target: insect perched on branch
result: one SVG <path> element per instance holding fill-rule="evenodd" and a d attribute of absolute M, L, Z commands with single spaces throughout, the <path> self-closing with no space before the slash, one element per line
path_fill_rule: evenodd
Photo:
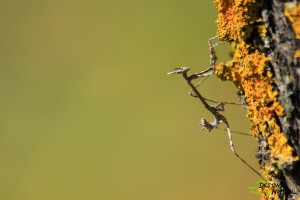
<path fill-rule="evenodd" d="M 203 71 L 190 75 L 187 74 L 190 69 L 189 67 L 182 67 L 178 68 L 174 71 L 167 73 L 168 75 L 175 74 L 181 74 L 191 88 L 192 89 L 189 93 L 190 95 L 199 99 L 204 106 L 214 117 L 214 121 L 209 123 L 205 118 L 201 118 L 200 124 L 202 125 L 202 129 L 206 129 L 210 131 L 215 128 L 221 123 L 225 123 L 227 132 L 229 139 L 230 147 L 235 156 L 241 160 L 245 164 L 258 175 L 261 176 L 258 172 L 236 153 L 235 148 L 233 144 L 230 126 L 225 116 L 219 113 L 220 111 L 224 111 L 224 107 L 226 104 L 243 105 L 243 104 L 232 103 L 228 102 L 217 101 L 206 98 L 204 98 L 196 88 L 209 76 L 214 74 L 214 71 L 217 58 L 215 50 L 215 47 L 224 42 L 222 41 L 218 42 L 212 46 L 212 40 L 218 38 L 218 35 L 209 39 L 208 41 L 210 53 L 210 67 Z M 203 80 L 199 82 L 196 86 L 192 83 L 193 79 L 203 78 Z M 210 105 L 206 102 L 212 102 L 216 104 Z"/>

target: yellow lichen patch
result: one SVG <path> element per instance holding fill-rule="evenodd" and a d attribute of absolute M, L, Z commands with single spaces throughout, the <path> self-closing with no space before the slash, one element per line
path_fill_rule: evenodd
<path fill-rule="evenodd" d="M 297 49 L 294 54 L 294 58 L 300 58 L 300 49 Z"/>
<path fill-rule="evenodd" d="M 247 116 L 251 122 L 251 126 L 250 135 L 257 136 L 261 134 L 268 139 L 268 144 L 271 154 L 270 162 L 262 166 L 262 174 L 268 181 L 272 181 L 270 175 L 276 174 L 278 170 L 293 165 L 291 164 L 299 159 L 293 156 L 293 149 L 289 146 L 285 137 L 282 133 L 277 118 L 284 115 L 284 109 L 278 100 L 278 93 L 274 87 L 273 74 L 268 68 L 269 59 L 264 53 L 259 51 L 254 40 L 252 43 L 252 38 L 248 37 L 254 34 L 261 37 L 265 37 L 267 32 L 266 28 L 262 25 L 257 10 L 261 5 L 253 0 L 214 0 L 215 4 L 219 13 L 217 21 L 219 35 L 221 40 L 228 40 L 232 41 L 234 51 L 232 60 L 226 63 L 220 63 L 215 66 L 215 74 L 224 80 L 233 81 L 239 90 L 243 91 L 247 100 L 248 107 Z M 295 16 L 294 11 L 289 16 Z M 276 199 L 276 195 L 272 198 Z"/>
<path fill-rule="evenodd" d="M 272 106 L 275 111 L 275 112 L 277 115 L 278 116 L 283 116 L 285 114 L 284 109 L 282 105 L 281 106 L 277 100 L 276 102 L 274 102 Z"/>
<path fill-rule="evenodd" d="M 296 38 L 299 39 L 300 39 L 300 4 L 299 2 L 297 3 L 286 3 L 285 6 L 284 13 L 287 18 L 288 18 L 292 25 L 295 35 Z M 300 49 L 298 49 L 294 54 L 294 58 L 299 58 L 300 56 Z"/>
<path fill-rule="evenodd" d="M 297 3 L 293 6 L 292 7 L 290 3 L 286 4 L 285 5 L 284 13 L 287 18 L 288 18 L 291 23 L 297 39 L 300 39 L 300 3 Z"/>
<path fill-rule="evenodd" d="M 266 36 L 267 30 L 265 26 L 264 25 L 260 25 L 259 27 L 258 25 L 258 30 L 261 36 L 264 37 Z"/>
<path fill-rule="evenodd" d="M 287 144 L 287 139 L 279 132 L 280 130 L 280 128 L 276 128 L 279 129 L 268 138 L 268 143 L 271 150 L 271 160 L 272 158 L 273 162 L 276 162 L 279 169 L 281 169 L 286 168 L 286 167 L 299 159 L 298 157 L 294 157 L 293 154 L 293 148 Z"/>
<path fill-rule="evenodd" d="M 235 41 L 241 41 L 242 38 L 246 38 L 250 35 L 247 34 L 251 31 L 246 29 L 252 29 L 252 27 L 247 25 L 257 22 L 258 18 L 256 18 L 256 13 L 255 15 L 256 9 L 248 5 L 256 5 L 260 4 L 255 1 L 257 0 L 215 0 L 214 2 L 216 7 L 218 11 L 218 17 L 217 21 L 218 27 L 218 33 L 222 39 L 227 39 L 229 38 Z"/>

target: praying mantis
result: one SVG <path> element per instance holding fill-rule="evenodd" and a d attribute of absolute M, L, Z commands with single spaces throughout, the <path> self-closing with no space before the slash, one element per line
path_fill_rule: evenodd
<path fill-rule="evenodd" d="M 228 135 L 230 147 L 234 155 L 246 165 L 255 173 L 259 176 L 262 177 L 258 171 L 257 171 L 242 158 L 236 151 L 232 140 L 232 136 L 230 126 L 228 121 L 224 115 L 220 114 L 221 111 L 224 111 L 224 105 L 228 104 L 243 105 L 243 104 L 232 103 L 228 102 L 217 101 L 213 100 L 203 97 L 197 88 L 206 78 L 214 74 L 215 64 L 216 66 L 217 57 L 215 47 L 226 41 L 219 41 L 213 45 L 211 42 L 219 37 L 218 35 L 213 37 L 208 40 L 208 44 L 210 53 L 210 67 L 207 69 L 198 73 L 193 74 L 188 76 L 189 67 L 182 67 L 178 68 L 174 71 L 167 73 L 169 75 L 177 74 L 181 74 L 192 90 L 188 93 L 192 96 L 198 98 L 203 105 L 214 117 L 214 121 L 210 123 L 203 118 L 201 119 L 200 124 L 202 125 L 202 129 L 206 129 L 209 131 L 213 130 L 214 128 L 218 128 L 218 124 L 224 123 L 226 126 L 226 130 Z M 199 78 L 203 78 L 203 80 L 199 82 L 196 86 L 192 83 L 192 81 Z M 209 105 L 208 101 L 216 104 L 213 105 Z"/>

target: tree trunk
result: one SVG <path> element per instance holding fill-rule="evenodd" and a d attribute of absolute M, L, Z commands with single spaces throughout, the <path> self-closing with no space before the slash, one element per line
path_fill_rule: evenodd
<path fill-rule="evenodd" d="M 261 1 L 255 2 L 255 0 L 215 0 L 215 5 L 219 12 L 217 21 L 219 38 L 222 40 L 231 41 L 234 47 L 233 59 L 225 64 L 221 63 L 217 65 L 215 73 L 222 79 L 233 81 L 246 100 L 248 108 L 247 115 L 252 124 L 250 134 L 257 137 L 259 145 L 257 156 L 261 167 L 261 172 L 266 182 L 259 190 L 261 194 L 262 199 L 300 199 L 300 166 L 299 162 L 300 152 L 300 55 L 300 3 L 296 1 L 283 1 L 277 0 Z"/>

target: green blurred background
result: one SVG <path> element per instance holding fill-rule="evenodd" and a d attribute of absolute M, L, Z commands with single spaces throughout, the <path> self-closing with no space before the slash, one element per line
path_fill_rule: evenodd
<path fill-rule="evenodd" d="M 76 0 L 45 1 L 41 0 L 1 0 L 0 65 L 0 199 L 8 200 L 167 200 L 232 199 L 260 199 L 248 190 L 259 178 L 231 153 L 226 133 L 217 129 L 209 133 L 202 131 L 198 122 L 203 117 L 213 119 L 199 102 L 188 95 L 189 88 L 180 76 L 167 76 L 166 73 L 180 66 L 190 66 L 193 73 L 206 69 L 209 65 L 208 39 L 216 34 L 215 21 L 217 14 L 212 1 L 181 0 L 175 1 L 141 0 L 116 1 Z M 236 101 L 236 90 L 232 83 L 222 82 L 212 77 L 200 86 L 204 96 L 225 101 Z M 254 138 L 234 134 L 234 142 L 238 152 L 252 165 L 258 168 L 255 157 L 256 143 Z M 238 106 L 227 106 L 225 113 L 233 129 L 247 133 L 249 128 L 249 123 L 245 116 L 246 110 Z M 225 61 L 229 59 L 229 45 L 223 45 L 218 48 L 219 59 Z"/>

